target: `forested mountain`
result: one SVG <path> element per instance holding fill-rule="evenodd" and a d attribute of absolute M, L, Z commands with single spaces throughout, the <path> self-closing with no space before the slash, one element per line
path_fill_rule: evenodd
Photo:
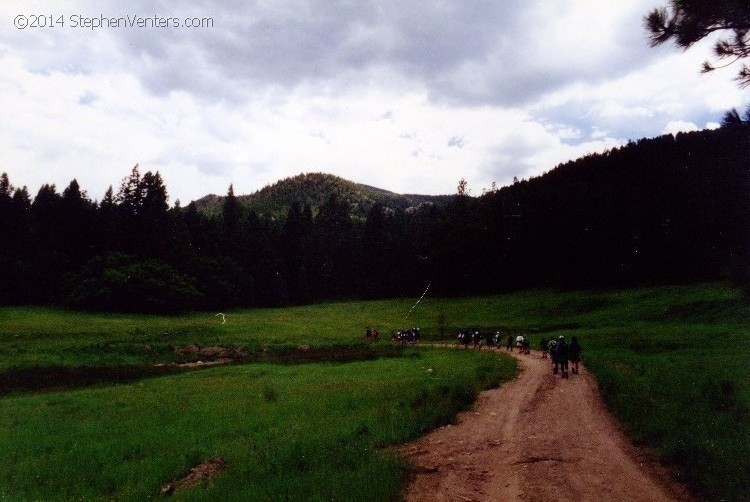
<path fill-rule="evenodd" d="M 158 172 L 141 174 L 138 166 L 98 203 L 92 202 L 74 179 L 60 194 L 54 185 L 44 185 L 33 199 L 25 188 L 14 188 L 5 174 L 0 177 L 0 227 L 4 231 L 0 254 L 0 303 L 60 304 L 80 308 L 153 312 L 263 305 L 284 305 L 333 299 L 417 296 L 430 284 L 432 295 L 484 294 L 531 287 L 598 288 L 724 280 L 747 285 L 750 266 L 750 127 L 744 122 L 715 130 L 646 139 L 558 166 L 546 174 L 477 196 L 454 195 L 442 204 L 422 204 L 418 196 L 401 203 L 389 193 L 320 174 L 300 175 L 254 193 L 256 207 L 243 205 L 231 188 L 215 210 L 200 210 L 197 203 L 169 208 L 167 190 Z"/>
<path fill-rule="evenodd" d="M 364 218 L 372 206 L 378 203 L 391 210 L 417 208 L 423 203 L 443 205 L 450 202 L 451 196 L 440 196 L 405 194 L 398 194 L 378 188 L 352 182 L 330 174 L 320 173 L 305 173 L 281 180 L 250 195 L 236 196 L 240 206 L 262 215 L 285 217 L 294 202 L 310 206 L 314 213 L 326 202 L 332 193 L 336 193 L 341 200 L 349 204 L 352 216 Z M 219 215 L 224 201 L 224 196 L 209 195 L 195 201 L 198 210 L 209 215 Z"/>

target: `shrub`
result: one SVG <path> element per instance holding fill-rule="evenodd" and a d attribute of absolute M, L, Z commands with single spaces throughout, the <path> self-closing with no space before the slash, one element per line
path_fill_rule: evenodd
<path fill-rule="evenodd" d="M 96 310 L 148 313 L 174 313 L 191 310 L 198 306 L 203 297 L 195 287 L 193 278 L 183 274 L 159 260 L 151 259 L 141 261 L 133 256 L 112 252 L 104 257 L 97 256 L 88 261 L 77 273 L 67 278 L 68 290 L 67 303 L 73 307 Z"/>

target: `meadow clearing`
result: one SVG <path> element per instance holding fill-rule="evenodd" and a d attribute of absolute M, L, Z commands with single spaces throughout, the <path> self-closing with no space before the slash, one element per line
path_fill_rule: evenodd
<path fill-rule="evenodd" d="M 181 499 L 326 500 L 397 500 L 408 475 L 408 464 L 390 448 L 453 419 L 458 410 L 468 408 L 480 389 L 497 386 L 514 375 L 515 361 L 492 352 L 418 347 L 393 347 L 388 341 L 389 332 L 409 326 L 421 327 L 423 346 L 433 342 L 454 343 L 458 328 L 527 332 L 536 348 L 541 337 L 578 335 L 584 349 L 584 363 L 595 374 L 608 405 L 635 441 L 649 446 L 677 475 L 707 499 L 740 500 L 747 497 L 750 443 L 750 382 L 747 359 L 750 342 L 750 307 L 740 292 L 718 283 L 609 292 L 530 291 L 487 297 L 441 299 L 426 297 L 406 320 L 415 299 L 331 303 L 280 309 L 259 309 L 224 312 L 226 323 L 214 312 L 177 316 L 143 316 L 83 313 L 41 308 L 1 308 L 0 322 L 0 427 L 9 433 L 0 436 L 0 499 L 45 500 L 96 499 L 139 500 L 161 496 L 161 488 L 185 475 L 195 464 L 219 456 L 226 460 L 226 468 L 211 481 L 174 495 Z M 241 348 L 244 355 L 233 364 L 188 371 L 161 365 L 197 358 L 174 349 L 191 345 Z M 363 344 L 365 325 L 382 331 L 379 344 Z"/>

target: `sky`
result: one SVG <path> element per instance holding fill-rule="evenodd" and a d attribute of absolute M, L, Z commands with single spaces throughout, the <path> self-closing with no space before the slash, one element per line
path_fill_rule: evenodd
<path fill-rule="evenodd" d="M 701 75 L 701 62 L 711 58 L 711 39 L 684 52 L 670 45 L 649 48 L 643 18 L 651 9 L 666 6 L 666 0 L 368 0 L 96 1 L 3 1 L 0 5 L 0 168 L 14 186 L 27 186 L 32 198 L 43 183 L 55 184 L 60 192 L 75 178 L 92 199 L 100 200 L 110 184 L 116 190 L 133 167 L 162 174 L 172 203 L 179 199 L 183 205 L 210 193 L 225 194 L 232 183 L 236 194 L 249 194 L 279 180 L 302 173 L 324 172 L 398 193 L 455 194 L 459 179 L 466 179 L 471 195 L 545 173 L 561 163 L 645 137 L 716 127 L 729 108 L 745 108 L 750 98 L 735 83 L 736 67 Z"/>

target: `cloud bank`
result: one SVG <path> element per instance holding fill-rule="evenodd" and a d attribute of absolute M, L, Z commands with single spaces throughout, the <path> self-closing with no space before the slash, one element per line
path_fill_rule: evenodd
<path fill-rule="evenodd" d="M 742 106 L 747 99 L 732 81 L 732 71 L 709 75 L 698 74 L 710 41 L 685 53 L 666 47 L 649 49 L 641 18 L 661 1 L 614 2 L 537 0 L 500 2 L 340 1 L 260 1 L 250 2 L 114 2 L 11 2 L 0 5 L 0 103 L 7 117 L 0 140 L 0 171 L 8 172 L 14 184 L 28 184 L 32 194 L 44 181 L 64 186 L 74 177 L 98 199 L 110 184 L 116 185 L 135 163 L 163 174 L 173 199 L 188 201 L 209 193 L 224 193 L 231 182 L 237 193 L 249 193 L 277 180 L 300 172 L 325 171 L 356 181 L 400 192 L 453 193 L 460 178 L 466 178 L 476 194 L 494 181 L 500 185 L 548 171 L 561 162 L 622 144 L 632 139 L 714 126 L 728 108 Z M 73 28 L 70 22 L 72 15 L 90 18 L 163 18 L 204 21 L 202 28 L 127 27 Z M 18 15 L 47 12 L 53 21 L 62 19 L 64 26 L 18 29 L 11 23 Z"/>

